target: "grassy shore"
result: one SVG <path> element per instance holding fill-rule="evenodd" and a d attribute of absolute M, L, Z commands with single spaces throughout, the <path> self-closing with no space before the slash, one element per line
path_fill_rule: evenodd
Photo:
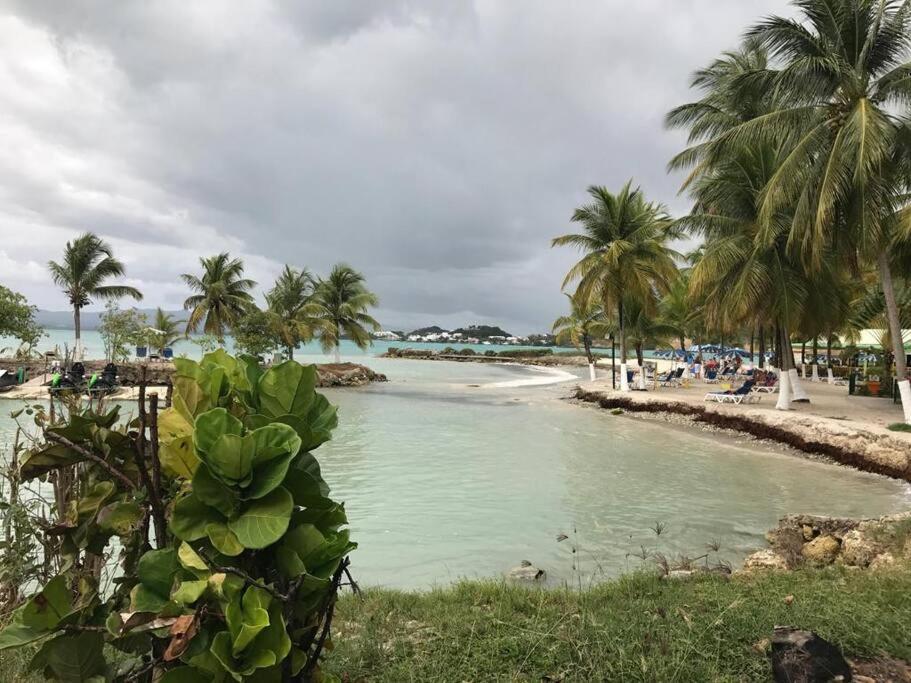
<path fill-rule="evenodd" d="M 764 642 L 775 625 L 789 624 L 813 630 L 839 645 L 848 657 L 864 659 L 888 656 L 911 661 L 911 572 L 907 567 L 879 572 L 834 569 L 758 574 L 727 579 L 708 575 L 685 581 L 667 581 L 646 573 L 635 573 L 584 591 L 532 588 L 496 582 L 467 582 L 424 593 L 369 589 L 359 596 L 346 595 L 339 603 L 333 630 L 334 647 L 325 668 L 346 680 L 359 681 L 610 681 L 770 681 L 770 668 Z M 25 672 L 30 652 L 0 652 L 0 681 L 23 683 L 42 680 Z"/>
<path fill-rule="evenodd" d="M 887 655 L 911 661 L 911 571 L 901 570 L 875 573 L 836 569 L 767 574 L 727 579 L 708 576 L 692 581 L 664 581 L 648 574 L 634 574 L 584 591 L 532 589 L 492 582 L 470 582 L 422 594 L 371 589 L 360 598 L 346 597 L 338 609 L 334 648 L 327 668 L 351 681 L 483 681 L 506 680 L 553 681 L 768 681 L 771 671 L 762 641 L 770 636 L 774 625 L 788 624 L 814 630 L 841 646 L 848 657 L 871 658 Z"/>

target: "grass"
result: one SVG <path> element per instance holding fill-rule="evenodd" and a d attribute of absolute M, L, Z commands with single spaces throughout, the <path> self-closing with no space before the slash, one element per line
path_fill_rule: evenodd
<path fill-rule="evenodd" d="M 662 581 L 652 575 L 636 574 L 585 591 L 532 589 L 498 583 L 470 582 L 422 594 L 379 590 L 368 591 L 359 599 L 348 596 L 340 602 L 334 648 L 328 663 L 328 669 L 353 681 L 482 681 L 515 680 L 540 681 L 770 681 L 771 671 L 760 641 L 771 636 L 773 626 L 785 624 L 811 629 L 840 645 L 848 656 L 871 658 L 885 654 L 911 661 L 911 574 L 906 569 L 879 573 L 831 569 L 730 579 L 707 576 L 691 581 Z"/>
<path fill-rule="evenodd" d="M 497 582 L 468 582 L 424 593 L 369 589 L 358 597 L 347 595 L 340 601 L 333 630 L 334 645 L 325 668 L 345 680 L 378 682 L 485 681 L 768 681 L 771 673 L 762 641 L 771 635 L 773 626 L 785 624 L 811 629 L 839 645 L 850 657 L 871 658 L 887 655 L 911 661 L 911 572 L 906 568 L 874 573 L 831 568 L 726 579 L 709 575 L 686 581 L 663 581 L 651 574 L 635 573 L 584 591 L 530 588 Z M 0 680 L 21 683 L 40 680 L 24 673 L 28 653 L 0 652 Z"/>
<path fill-rule="evenodd" d="M 911 432 L 911 424 L 905 423 L 895 423 L 888 425 L 888 429 L 892 431 L 901 432 Z"/>

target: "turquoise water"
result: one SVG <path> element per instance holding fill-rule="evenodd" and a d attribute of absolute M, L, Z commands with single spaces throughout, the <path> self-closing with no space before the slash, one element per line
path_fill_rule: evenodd
<path fill-rule="evenodd" d="M 448 343 L 444 344 L 413 342 L 391 342 L 376 340 L 368 350 L 361 350 L 349 340 L 342 340 L 340 350 L 343 359 L 359 362 L 363 358 L 383 353 L 390 347 L 439 350 L 449 346 L 455 349 L 471 348 L 476 351 L 539 348 L 539 347 Z M 36 349 L 40 352 L 55 350 L 62 356 L 66 345 L 72 350 L 74 343 L 73 331 L 68 329 L 50 329 Z M 86 358 L 105 358 L 104 346 L 100 333 L 96 330 L 85 330 L 81 336 Z M 318 342 L 310 342 L 298 348 L 296 355 L 309 358 L 309 362 L 328 362 L 333 360 L 332 356 L 324 354 Z M 175 356 L 185 356 L 189 358 L 199 358 L 203 354 L 199 345 L 184 339 L 177 342 L 173 347 Z M 14 340 L 0 336 L 0 356 L 5 355 L 1 349 L 8 348 L 14 350 L 19 344 Z M 229 352 L 233 352 L 233 339 L 227 338 L 226 347 Z"/>
<path fill-rule="evenodd" d="M 701 555 L 712 540 L 721 543 L 721 558 L 736 563 L 750 551 L 764 545 L 763 534 L 783 514 L 799 512 L 871 517 L 911 506 L 908 486 L 899 482 L 795 457 L 736 438 L 616 416 L 561 400 L 572 390 L 572 382 L 539 386 L 522 385 L 548 377 L 548 371 L 520 366 L 361 358 L 392 381 L 358 389 L 327 389 L 326 393 L 339 407 L 340 425 L 333 440 L 316 451 L 335 498 L 346 501 L 354 538 L 361 545 L 352 557 L 354 574 L 362 584 L 417 588 L 446 584 L 461 577 L 493 577 L 527 559 L 546 569 L 552 582 L 586 582 L 639 566 L 641 561 L 630 555 L 644 545 L 649 553 Z M 0 402 L 0 433 L 9 437 L 11 401 Z M 667 525 L 659 538 L 650 529 L 657 521 Z M 573 547 L 577 548 L 578 570 L 573 569 Z"/>

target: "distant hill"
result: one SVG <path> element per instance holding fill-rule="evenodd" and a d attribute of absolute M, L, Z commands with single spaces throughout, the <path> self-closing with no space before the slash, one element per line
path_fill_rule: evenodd
<path fill-rule="evenodd" d="M 437 326 L 428 326 L 430 327 L 425 327 L 409 332 L 407 336 L 415 335 L 420 336 L 425 336 L 431 334 L 438 334 L 449 331 Z"/>
<path fill-rule="evenodd" d="M 48 329 L 73 329 L 73 311 L 51 311 L 39 310 L 36 314 L 36 320 L 39 324 Z M 100 317 L 103 311 L 87 311 L 83 310 L 81 314 L 81 326 L 83 330 L 98 330 L 100 323 Z M 175 311 L 164 311 L 175 317 L 176 320 L 185 320 L 189 312 L 181 310 Z M 151 323 L 154 319 L 156 309 L 138 308 L 138 311 L 145 314 Z M 124 310 L 129 306 L 123 306 Z"/>
<path fill-rule="evenodd" d="M 453 333 L 460 333 L 466 337 L 471 337 L 483 340 L 493 337 L 511 337 L 513 335 L 496 326 L 480 325 L 471 325 L 466 328 L 453 329 Z"/>

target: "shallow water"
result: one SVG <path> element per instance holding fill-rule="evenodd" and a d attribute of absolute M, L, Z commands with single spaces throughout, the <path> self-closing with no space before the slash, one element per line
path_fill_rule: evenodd
<path fill-rule="evenodd" d="M 346 501 L 354 539 L 361 544 L 352 557 L 354 572 L 362 584 L 422 588 L 466 577 L 494 577 L 525 558 L 545 568 L 554 582 L 584 582 L 639 566 L 641 560 L 630 555 L 644 545 L 649 553 L 701 555 L 712 540 L 721 543 L 720 558 L 735 562 L 763 543 L 763 534 L 782 515 L 795 512 L 856 516 L 878 515 L 911 506 L 909 487 L 899 482 L 795 457 L 736 438 L 622 417 L 559 400 L 570 392 L 572 383 L 537 385 L 545 371 L 513 366 L 372 359 L 368 363 L 392 381 L 363 388 L 325 391 L 339 407 L 340 425 L 333 440 L 316 451 L 336 499 Z M 8 424 L 6 403 L 0 405 L 0 434 Z M 667 526 L 658 537 L 650 528 L 657 522 Z M 573 547 L 579 568 L 573 569 Z"/>

